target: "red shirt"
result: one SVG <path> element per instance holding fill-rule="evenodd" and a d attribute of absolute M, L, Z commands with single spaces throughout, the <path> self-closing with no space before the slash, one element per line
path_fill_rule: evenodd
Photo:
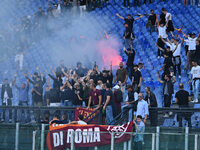
<path fill-rule="evenodd" d="M 96 89 L 94 92 L 93 89 L 90 93 L 91 98 L 93 102 L 93 105 L 98 105 L 99 103 L 99 96 L 101 96 L 101 91 Z"/>

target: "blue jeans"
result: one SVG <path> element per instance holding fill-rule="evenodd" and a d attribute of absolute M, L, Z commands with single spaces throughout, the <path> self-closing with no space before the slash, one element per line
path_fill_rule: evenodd
<path fill-rule="evenodd" d="M 17 120 L 21 122 L 22 122 L 26 123 L 28 120 L 28 110 L 26 109 L 20 109 L 20 111 L 19 109 L 17 113 L 18 115 Z M 28 106 L 28 102 L 19 102 L 19 106 Z M 24 118 L 23 116 L 24 113 Z"/>
<path fill-rule="evenodd" d="M 113 114 L 112 107 L 113 106 L 109 105 L 107 106 L 106 107 L 106 123 L 109 124 L 112 120 L 113 122 Z"/>
<path fill-rule="evenodd" d="M 67 113 L 68 120 L 69 120 L 73 121 L 74 119 L 74 113 L 72 111 L 68 110 Z M 64 102 L 64 106 L 72 107 L 73 105 L 71 100 L 65 100 Z"/>
<path fill-rule="evenodd" d="M 123 91 L 122 95 L 123 97 L 123 102 L 125 102 L 128 94 L 126 89 L 126 85 L 124 85 L 123 87 L 122 85 Z"/>
<path fill-rule="evenodd" d="M 197 100 L 198 99 L 199 89 L 199 82 L 200 84 L 199 80 L 194 80 L 192 83 L 194 96 L 194 100 Z"/>

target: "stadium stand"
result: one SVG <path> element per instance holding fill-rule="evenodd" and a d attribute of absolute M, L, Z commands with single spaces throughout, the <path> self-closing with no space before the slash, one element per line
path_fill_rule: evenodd
<path fill-rule="evenodd" d="M 95 21 L 99 23 L 98 29 L 99 27 L 101 31 L 105 29 L 110 35 L 114 34 L 118 39 L 121 39 L 120 43 L 124 43 L 122 37 L 124 31 L 123 24 L 123 20 L 119 19 L 115 14 L 118 13 L 126 17 L 129 14 L 133 15 L 142 14 L 148 14 L 152 8 L 154 9 L 156 14 L 160 14 L 162 8 L 164 7 L 169 12 L 173 15 L 173 19 L 174 27 L 180 28 L 183 26 L 184 33 L 189 33 L 193 32 L 197 34 L 199 33 L 200 25 L 199 23 L 200 17 L 199 13 L 200 11 L 196 4 L 196 6 L 192 6 L 184 7 L 179 1 L 169 0 L 164 2 L 156 1 L 151 4 L 146 5 L 140 4 L 140 7 L 122 8 L 123 4 L 121 2 L 115 3 L 111 2 L 104 4 L 104 7 L 97 8 L 86 15 L 89 17 L 94 16 Z M 136 53 L 135 58 L 135 64 L 142 62 L 144 66 L 141 72 L 144 82 L 142 81 L 141 92 L 145 93 L 145 87 L 149 86 L 155 95 L 157 99 L 158 107 L 163 107 L 162 85 L 158 81 L 155 75 L 162 65 L 164 60 L 163 58 L 157 59 L 157 49 L 154 44 L 157 40 L 157 32 L 150 33 L 145 26 L 148 20 L 148 17 L 144 17 L 139 21 L 134 22 L 134 26 L 133 31 L 135 35 L 135 39 L 133 42 L 133 47 Z M 35 69 L 38 65 L 42 73 L 52 65 L 56 66 L 57 64 L 55 62 L 51 51 L 48 51 L 46 45 L 47 41 L 61 42 L 65 42 L 67 40 L 65 38 L 61 39 L 57 37 L 56 32 L 45 37 L 33 44 L 28 47 L 24 56 L 24 68 L 28 69 L 30 73 L 35 72 Z M 0 70 L 1 77 L 0 78 L 2 82 L 6 78 L 12 79 L 13 75 L 17 72 L 18 79 L 17 83 L 21 83 L 25 81 L 24 77 L 23 72 L 17 71 L 15 61 L 15 55 L 8 55 L 10 56 L 0 62 L 1 69 Z M 15 12 L 9 12 L 18 17 L 22 17 L 32 15 L 38 12 L 40 6 L 46 13 L 48 9 L 48 1 L 44 0 L 33 0 L 31 1 L 27 1 L 28 5 L 24 5 L 25 7 L 21 7 Z M 181 68 L 182 72 L 181 77 L 174 85 L 174 94 L 179 90 L 178 86 L 181 81 L 185 86 L 185 90 L 190 92 L 190 87 L 188 83 L 189 78 L 187 73 L 184 69 L 187 60 L 185 53 L 184 48 L 182 45 L 181 59 L 182 63 Z M 192 115 L 192 126 L 199 125 L 200 116 L 198 112 Z M 177 122 L 176 119 L 165 119 L 163 126 L 177 126 Z M 17 96 L 17 92 L 15 88 L 13 90 L 14 92 L 13 105 L 18 105 Z M 123 53 L 123 49 L 122 45 L 119 51 L 121 55 L 124 62 L 127 60 L 127 56 Z M 10 20 L 11 23 L 15 24 L 17 20 Z M 31 16 L 31 21 L 33 22 L 35 18 Z M 195 103 L 194 108 L 200 107 Z M 29 104 L 31 104 L 31 98 L 29 98 Z M 178 35 L 178 30 L 174 32 Z M 29 91 L 29 97 L 31 97 L 31 93 Z M 105 26 L 103 22 L 109 25 Z M 173 97 L 173 103 L 176 99 Z M 30 29 L 33 31 L 35 29 Z M 54 62 L 55 64 L 51 63 Z"/>

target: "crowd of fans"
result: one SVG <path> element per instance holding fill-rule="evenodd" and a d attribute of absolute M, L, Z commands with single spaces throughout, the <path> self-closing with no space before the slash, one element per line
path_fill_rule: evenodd
<path fill-rule="evenodd" d="M 32 75 L 27 72 L 24 74 L 27 81 L 20 86 L 16 84 L 17 74 L 15 74 L 12 83 L 9 84 L 8 78 L 1 86 L 1 93 L 2 105 L 7 106 L 12 105 L 12 100 L 13 96 L 12 91 L 12 87 L 15 86 L 19 93 L 18 99 L 19 103 L 19 106 L 28 106 L 29 92 L 29 84 L 34 85 L 31 90 L 32 98 L 32 105 L 36 107 L 45 106 L 67 106 L 93 108 L 97 109 L 101 107 L 106 117 L 106 124 L 111 123 L 115 117 L 121 113 L 124 117 L 124 112 L 128 110 L 128 121 L 136 120 L 137 116 L 145 123 L 149 116 L 151 125 L 153 126 L 157 125 L 157 112 L 149 112 L 149 107 L 157 107 L 157 102 L 155 94 L 152 92 L 150 87 L 145 88 L 146 93 L 145 96 L 141 92 L 141 87 L 143 80 L 141 71 L 143 67 L 143 63 L 134 64 L 135 54 L 133 43 L 135 37 L 133 33 L 133 22 L 143 17 L 142 15 L 135 19 L 130 15 L 126 18 L 116 14 L 119 17 L 125 21 L 124 25 L 125 31 L 123 36 L 124 40 L 124 51 L 128 57 L 125 68 L 123 62 L 119 63 L 119 68 L 113 76 L 112 61 L 109 70 L 103 70 L 101 71 L 96 63 L 93 68 L 86 68 L 78 61 L 76 68 L 66 67 L 63 60 L 60 61 L 60 65 L 55 69 L 51 68 L 51 72 L 46 71 L 46 75 L 40 72 L 38 66 L 36 69 L 37 71 Z M 164 57 L 164 63 L 160 70 L 160 71 L 164 70 L 161 78 L 157 72 L 157 77 L 159 81 L 163 86 L 164 107 L 171 107 L 172 97 L 174 93 L 174 84 L 176 81 L 176 73 L 178 69 L 178 78 L 181 78 L 181 49 L 184 42 L 186 43 L 185 50 L 186 48 L 187 61 L 186 70 L 190 70 L 191 76 L 191 81 L 194 97 L 192 102 L 198 103 L 200 72 L 199 62 L 200 58 L 200 49 L 199 40 L 200 34 L 197 36 L 193 33 L 187 35 L 180 29 L 174 28 L 172 20 L 172 15 L 164 7 L 159 18 L 152 9 L 147 24 L 147 28 L 150 28 L 150 32 L 158 32 L 158 40 L 155 44 L 158 49 L 158 59 Z M 70 12 L 73 4 L 69 1 L 65 1 L 62 3 L 58 0 L 58 3 L 52 9 L 52 4 L 49 4 L 49 8 L 46 15 L 40 7 L 40 11 L 36 15 L 35 26 L 45 26 L 45 22 L 40 23 L 40 17 L 54 18 L 62 16 L 62 11 L 66 9 Z M 189 107 L 188 103 L 191 99 L 190 94 L 184 90 L 184 85 L 180 83 L 180 89 L 175 95 L 175 102 L 182 107 Z M 28 110 L 24 110 L 19 113 L 18 122 L 25 118 L 25 122 L 31 121 Z M 84 16 L 83 12 L 89 4 L 85 1 L 79 0 L 80 14 Z M 44 112 L 43 118 L 39 118 L 38 112 L 34 110 L 34 121 L 41 121 L 46 115 L 50 115 L 49 112 Z M 70 120 L 74 120 L 72 113 L 68 111 L 65 115 Z M 179 116 L 185 117 L 190 123 L 188 123 L 191 127 L 191 121 L 189 115 L 179 114 Z M 25 20 L 24 29 L 28 30 L 29 21 Z M 5 118 L 5 110 L 4 108 L 1 121 L 4 122 Z M 163 117 L 169 117 L 172 112 L 166 112 Z M 10 109 L 9 116 L 10 122 L 12 117 L 12 113 Z M 174 35 L 174 30 L 179 31 L 179 35 Z M 53 86 L 51 86 L 50 81 L 51 79 L 53 82 Z M 22 112 L 23 112 L 26 117 L 22 118 Z M 179 118 L 180 122 L 182 121 L 182 117 Z M 127 84 L 128 79 L 131 84 Z M 45 79 L 47 75 L 49 79 Z"/>

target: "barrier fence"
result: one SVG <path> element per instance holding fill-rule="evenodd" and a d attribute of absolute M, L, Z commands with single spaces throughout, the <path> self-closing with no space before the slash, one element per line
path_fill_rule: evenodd
<path fill-rule="evenodd" d="M 3 123 L 8 123 L 9 121 L 9 116 L 11 116 L 10 120 L 11 122 L 9 123 L 14 123 L 18 122 L 22 124 L 33 123 L 43 123 L 45 119 L 45 116 L 49 116 L 50 121 L 55 113 L 60 114 L 61 117 L 63 113 L 64 114 L 68 115 L 68 119 L 72 121 L 74 118 L 75 111 L 76 107 L 48 107 L 44 106 L 40 107 L 24 106 L 0 106 L 0 117 L 2 120 L 3 116 L 3 112 L 5 115 L 5 119 Z M 154 126 L 175 127 L 184 127 L 188 126 L 196 128 L 200 128 L 200 108 L 181 107 L 177 107 L 175 108 L 149 108 L 149 117 L 146 124 L 148 126 Z M 125 110 L 127 111 L 122 111 L 122 113 L 115 117 L 113 121 L 115 125 L 122 124 L 126 122 L 128 117 L 129 111 Z M 93 115 L 93 117 L 89 119 L 88 124 L 94 118 L 98 117 L 98 124 L 104 124 L 105 116 L 101 110 L 101 106 L 97 111 L 98 111 L 94 117 L 92 112 L 89 117 Z M 166 118 L 166 114 L 167 112 L 168 116 Z M 11 113 L 11 115 L 8 114 Z"/>
<path fill-rule="evenodd" d="M 173 150 L 200 150 L 199 145 L 200 141 L 199 137 L 200 135 L 200 131 L 195 130 L 188 127 L 175 129 L 176 128 L 150 127 L 146 127 L 146 131 L 143 135 L 144 139 L 142 143 L 143 147 L 143 150 L 166 150 L 164 149 Z M 28 150 L 26 149 L 33 150 L 47 150 L 46 139 L 48 132 L 48 125 L 43 124 L 38 126 L 34 125 L 33 126 L 27 125 L 22 125 L 18 123 L 14 124 L 0 124 L 0 131 L 1 134 L 0 139 L 0 149 L 5 150 Z M 105 145 L 92 147 L 76 148 L 74 141 L 74 137 L 73 135 L 71 139 L 70 146 L 66 150 L 86 150 L 84 149 L 91 150 L 131 150 L 135 148 L 136 143 L 134 142 L 136 133 L 134 132 L 125 132 L 124 135 L 131 135 L 130 141 L 125 142 L 115 143 L 116 138 L 113 137 L 120 132 L 112 132 L 111 136 L 112 136 L 111 140 L 109 145 Z M 105 134 L 104 132 L 100 132 L 100 134 Z M 77 131 L 82 133 L 85 131 Z M 134 127 L 132 131 L 135 131 Z M 76 130 L 73 134 L 75 135 Z"/>

